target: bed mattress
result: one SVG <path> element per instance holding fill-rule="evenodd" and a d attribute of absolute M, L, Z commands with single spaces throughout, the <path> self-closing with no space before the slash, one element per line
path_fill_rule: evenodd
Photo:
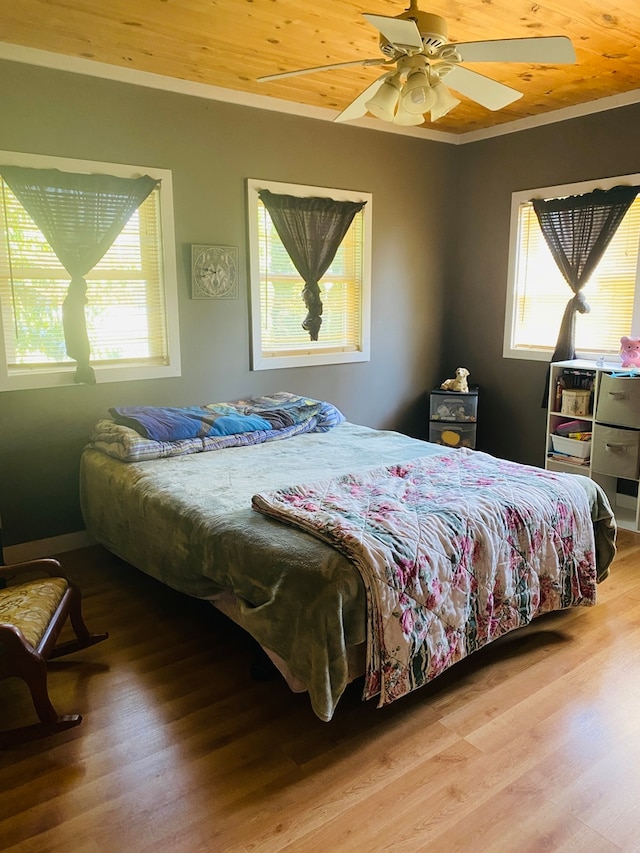
<path fill-rule="evenodd" d="M 359 571 L 346 556 L 308 533 L 251 510 L 252 495 L 427 456 L 457 453 L 453 450 L 388 431 L 379 431 L 346 422 L 325 433 L 307 433 L 282 441 L 140 462 L 122 462 L 90 447 L 82 454 L 80 481 L 81 506 L 87 529 L 97 541 L 129 563 L 166 584 L 186 594 L 227 603 L 227 612 L 278 660 L 286 663 L 292 686 L 307 688 L 313 709 L 322 720 L 331 720 L 340 696 L 352 677 L 353 648 L 366 642 L 366 593 Z M 614 554 L 612 516 L 603 494 L 590 479 L 579 477 L 589 497 L 595 528 L 602 577 Z"/>
<path fill-rule="evenodd" d="M 294 679 L 307 686 L 314 711 L 321 719 L 330 720 L 338 700 L 350 679 L 347 648 L 365 642 L 365 593 L 359 573 L 345 556 L 306 533 L 289 528 L 252 510 L 251 499 L 255 493 L 424 456 L 452 451 L 389 431 L 379 431 L 344 422 L 327 433 L 307 433 L 282 441 L 133 463 L 123 462 L 88 447 L 81 458 L 80 488 L 81 506 L 87 530 L 98 542 L 130 564 L 175 589 L 192 596 L 214 599 L 223 593 L 232 593 L 237 604 L 232 615 L 263 647 L 286 661 Z"/>

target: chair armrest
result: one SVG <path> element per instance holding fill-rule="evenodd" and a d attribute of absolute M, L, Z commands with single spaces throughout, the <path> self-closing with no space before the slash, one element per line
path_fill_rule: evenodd
<path fill-rule="evenodd" d="M 0 580 L 11 580 L 19 576 L 28 574 L 33 575 L 43 574 L 53 577 L 65 577 L 60 562 L 52 558 L 44 558 L 0 566 Z"/>

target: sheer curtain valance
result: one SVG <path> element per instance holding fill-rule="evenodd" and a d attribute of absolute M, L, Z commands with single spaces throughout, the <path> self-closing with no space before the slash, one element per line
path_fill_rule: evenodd
<path fill-rule="evenodd" d="M 297 271 L 305 282 L 302 295 L 308 313 L 302 323 L 303 329 L 309 333 L 311 341 L 318 340 L 322 317 L 323 306 L 320 294 L 319 282 L 328 269 L 355 216 L 364 206 L 365 202 L 338 201 L 324 197 L 300 197 L 273 193 L 268 190 L 259 190 L 259 196 L 267 209 L 278 234 Z"/>
<path fill-rule="evenodd" d="M 77 364 L 74 381 L 78 383 L 95 383 L 95 375 L 90 363 L 90 347 L 85 320 L 86 284 L 84 277 L 103 257 L 133 214 L 159 182 L 148 176 L 125 178 L 102 174 L 76 174 L 53 169 L 39 169 L 14 166 L 0 166 L 0 174 L 40 230 L 71 277 L 71 281 L 62 308 L 64 335 L 67 353 Z"/>

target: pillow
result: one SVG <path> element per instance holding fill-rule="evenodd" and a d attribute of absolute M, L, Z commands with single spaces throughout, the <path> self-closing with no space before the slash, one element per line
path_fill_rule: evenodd
<path fill-rule="evenodd" d="M 209 431 L 208 435 L 228 435 L 261 430 L 272 430 L 272 424 L 267 420 L 256 415 L 227 415 L 217 418 Z"/>

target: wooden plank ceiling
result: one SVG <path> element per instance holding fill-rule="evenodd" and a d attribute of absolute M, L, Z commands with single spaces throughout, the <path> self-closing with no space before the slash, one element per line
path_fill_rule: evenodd
<path fill-rule="evenodd" d="M 255 81 L 258 76 L 319 65 L 380 57 L 377 32 L 362 16 L 363 12 L 395 17 L 407 8 L 404 0 L 167 0 L 0 0 L 0 41 L 261 96 L 340 111 L 381 74 L 379 68 L 352 68 L 327 71 L 265 83 Z M 447 19 L 450 42 L 565 34 L 571 38 L 577 54 L 577 64 L 549 66 L 520 63 L 467 63 L 468 67 L 523 92 L 523 98 L 494 113 L 461 96 L 461 104 L 433 125 L 425 124 L 435 130 L 458 134 L 487 128 L 614 95 L 630 94 L 640 87 L 640 5 L 637 0 L 613 0 L 613 5 L 602 5 L 595 0 L 548 0 L 542 4 L 527 0 L 422 0 L 419 8 Z"/>

